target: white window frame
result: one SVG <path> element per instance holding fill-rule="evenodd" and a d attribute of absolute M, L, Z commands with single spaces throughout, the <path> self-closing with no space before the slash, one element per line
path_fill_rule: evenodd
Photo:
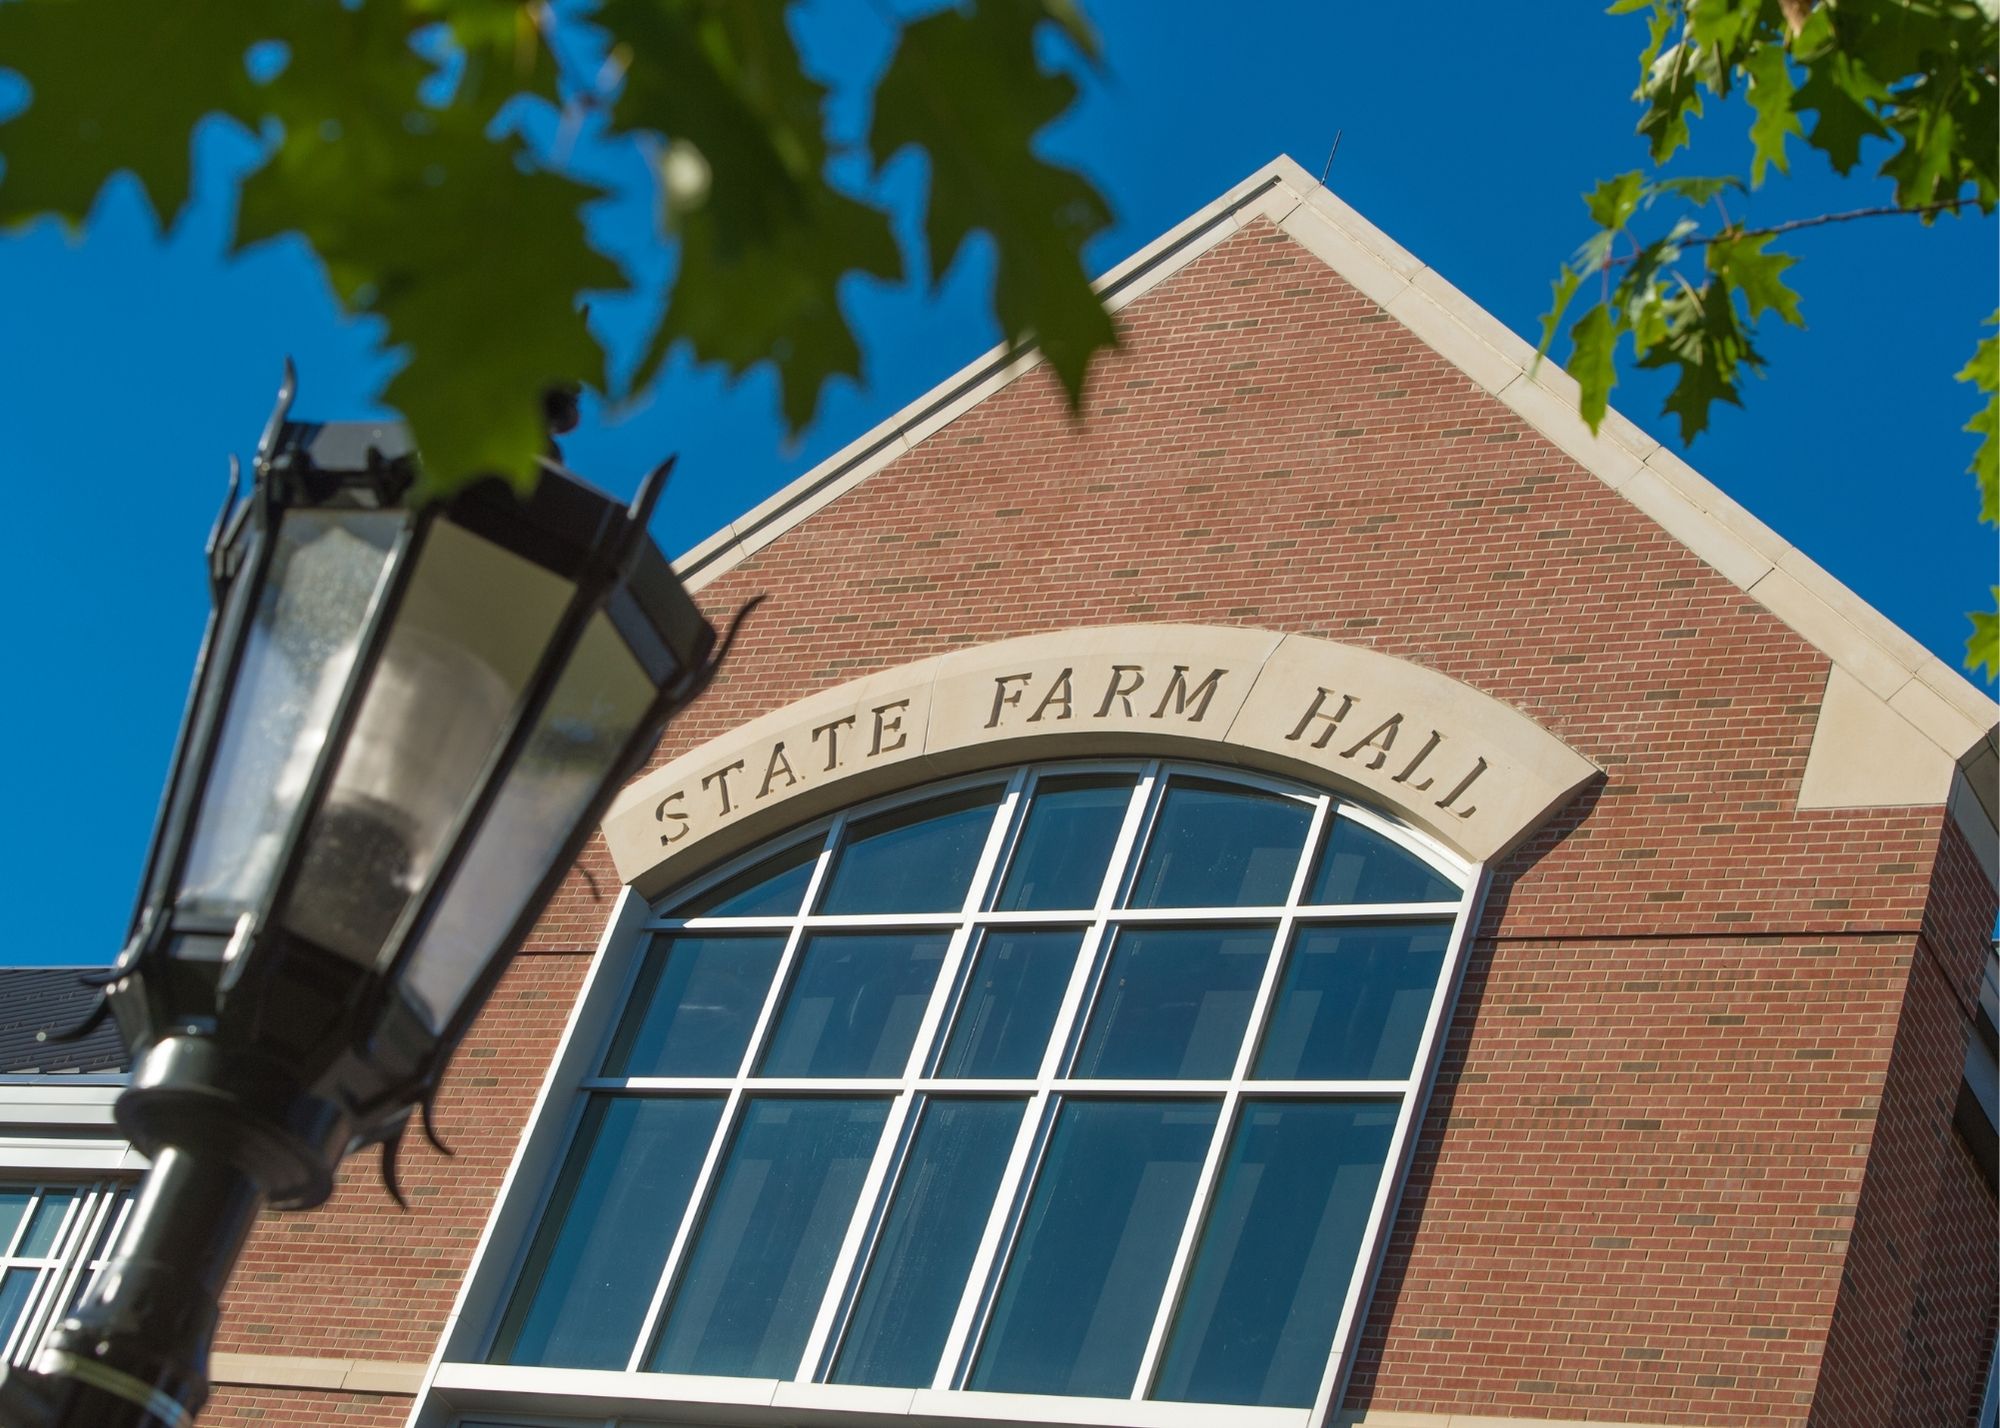
<path fill-rule="evenodd" d="M 1404 825 L 1332 792 L 1227 766 L 1154 758 L 1039 763 L 943 780 L 849 808 L 754 848 L 662 898 L 678 904 L 779 853 L 817 838 L 821 844 L 802 904 L 812 908 L 845 824 L 883 810 L 1005 780 L 1004 791 L 963 906 L 953 913 L 674 920 L 656 915 L 628 889 L 607 929 L 411 1420 L 425 1428 L 459 1421 L 600 1424 L 617 1420 L 799 1423 L 850 1415 L 1151 1428 L 1302 1428 L 1330 1422 L 1344 1389 L 1447 1031 L 1488 880 L 1485 866 L 1468 864 Z M 1147 1400 L 1245 1095 L 1261 1098 L 1375 1096 L 1400 1098 L 1388 1152 L 1315 1402 L 1310 1408 L 1267 1408 Z M 1093 1095 L 1199 1095 L 1219 1104 L 1216 1125 L 1147 1342 L 1132 1397 L 1124 1399 L 1002 1394 L 955 1387 L 969 1376 L 1062 1094 L 1072 1090 Z M 796 1373 L 786 1381 L 642 1372 L 748 1095 L 831 1091 L 894 1098 Z M 719 1093 L 726 1102 L 624 1371 L 494 1365 L 483 1362 L 591 1094 L 611 1092 Z M 1033 778 L 1097 772 L 1134 775 L 1134 788 L 1041 1069 L 1033 1080 L 983 1081 L 924 1074 L 941 1048 L 978 927 L 1079 922 L 1041 912 L 982 912 L 1020 837 L 1019 805 Z M 926 1389 L 885 1389 L 813 1381 L 830 1370 L 926 1092 L 1005 1094 L 1028 1100 L 936 1377 Z M 1278 927 L 1231 1078 L 1220 1081 L 1083 1081 L 1057 1076 L 1088 1026 L 1091 991 L 1117 926 L 1202 921 L 1274 922 Z M 1409 1078 L 1397 1081 L 1265 1081 L 1248 1079 L 1297 922 L 1378 921 L 1449 912 L 1455 920 Z M 815 931 L 888 926 L 950 930 L 948 947 L 902 1075 L 877 1079 L 771 1079 L 751 1075 L 806 937 Z M 782 930 L 787 941 L 736 1075 L 710 1078 L 607 1078 L 593 1074 L 631 993 L 653 933 Z M 1146 852 L 1137 842 L 1172 774 L 1222 781 L 1311 803 L 1315 811 L 1285 905 L 1260 908 L 1119 908 Z M 1456 903 L 1370 904 L 1337 910 L 1299 908 L 1328 822 L 1336 811 L 1412 852 L 1465 890 Z"/>
<path fill-rule="evenodd" d="M 38 1275 L 17 1322 L 0 1339 L 0 1361 L 19 1366 L 27 1366 L 50 1326 L 76 1304 L 91 1277 L 101 1268 L 131 1208 L 134 1187 L 128 1182 L 108 1181 L 86 1182 L 16 1179 L 0 1174 L 0 1190 L 30 1192 L 30 1201 L 0 1248 L 0 1280 L 13 1271 L 31 1271 Z M 46 1197 L 53 1192 L 71 1197 L 47 1254 L 22 1254 L 23 1241 Z"/>

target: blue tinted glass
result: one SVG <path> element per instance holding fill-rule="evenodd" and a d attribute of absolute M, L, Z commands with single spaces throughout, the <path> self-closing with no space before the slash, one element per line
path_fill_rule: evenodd
<path fill-rule="evenodd" d="M 1305 900 L 1312 904 L 1336 904 L 1401 902 L 1456 902 L 1461 896 L 1460 888 L 1410 851 L 1358 823 L 1341 816 L 1334 822 Z"/>
<path fill-rule="evenodd" d="M 931 1383 L 1020 1121 L 1024 1101 L 932 1100 L 927 1103 L 857 1301 L 832 1376 L 835 1382 L 917 1387 Z"/>
<path fill-rule="evenodd" d="M 0 1281 L 0 1348 L 4 1348 L 8 1339 L 14 1332 L 37 1280 L 40 1270 L 17 1268 L 8 1271 Z"/>
<path fill-rule="evenodd" d="M 709 936 L 681 933 L 654 937 L 623 1019 L 605 1060 L 605 1076 L 735 1076 L 784 947 L 784 936 L 752 937 Z"/>
<path fill-rule="evenodd" d="M 1133 790 L 1131 777 L 1082 776 L 1038 781 L 1031 807 L 995 907 L 1000 910 L 1086 909 L 1094 907 Z"/>
<path fill-rule="evenodd" d="M 1152 1396 L 1159 1398 L 1251 1405 L 1310 1407 L 1317 1394 L 1393 1133 L 1396 1102 L 1248 1102 L 1235 1131 Z"/>
<path fill-rule="evenodd" d="M 721 1099 L 592 1098 L 489 1357 L 492 1362 L 622 1370 L 628 1361 L 721 1112 Z"/>
<path fill-rule="evenodd" d="M 1018 931 L 992 928 L 984 934 L 964 988 L 937 1075 L 949 1077 L 1032 1077 L 1038 1072 L 1083 936 L 1081 929 Z"/>
<path fill-rule="evenodd" d="M 949 940 L 945 933 L 841 933 L 815 935 L 804 943 L 775 1028 L 761 1060 L 759 1075 L 782 1077 L 888 1077 L 902 1074 Z"/>
<path fill-rule="evenodd" d="M 47 1256 L 53 1253 L 68 1210 L 75 1197 L 68 1191 L 45 1191 L 25 1232 L 17 1252 L 21 1256 Z"/>
<path fill-rule="evenodd" d="M 890 1104 L 886 1100 L 768 1099 L 749 1101 L 649 1364 L 654 1371 L 788 1379 L 795 1373 Z"/>
<path fill-rule="evenodd" d="M 1286 966 L 1253 1074 L 1263 1079 L 1400 1079 L 1410 1075 L 1450 937 L 1449 922 L 1423 923 L 1319 925 L 1300 929 Z"/>
<path fill-rule="evenodd" d="M 846 831 L 818 910 L 830 914 L 860 914 L 958 911 L 962 906 L 1002 790 L 988 786 L 909 806 L 853 823 Z"/>
<path fill-rule="evenodd" d="M 31 1190 L 0 1190 L 0 1253 L 4 1253 L 33 1197 Z"/>
<path fill-rule="evenodd" d="M 1166 789 L 1130 899 L 1131 906 L 1271 906 L 1286 902 L 1312 816 L 1312 806 L 1299 800 L 1191 779 L 1175 779 Z"/>
<path fill-rule="evenodd" d="M 1215 1103 L 1077 1101 L 1063 1105 L 969 1386 L 977 1390 L 1120 1397 L 1130 1394 L 1215 1123 Z"/>
<path fill-rule="evenodd" d="M 667 915 L 677 918 L 712 917 L 786 917 L 798 913 L 821 846 L 820 842 L 814 841 L 793 847 L 729 879 L 700 896 L 674 907 Z"/>
<path fill-rule="evenodd" d="M 1273 927 L 1127 928 L 1117 935 L 1073 1075 L 1098 1078 L 1227 1078 L 1233 1073 L 1248 1017 L 1274 939 Z"/>

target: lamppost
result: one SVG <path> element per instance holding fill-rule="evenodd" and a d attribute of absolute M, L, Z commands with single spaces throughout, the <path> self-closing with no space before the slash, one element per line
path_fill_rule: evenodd
<path fill-rule="evenodd" d="M 398 426 L 291 422 L 290 368 L 260 445 L 247 501 L 232 488 L 207 549 L 214 604 L 125 949 L 102 981 L 135 1060 L 116 1119 L 152 1164 L 115 1250 L 80 1305 L 47 1339 L 29 1368 L 0 1378 L 0 1420 L 13 1428 L 182 1428 L 207 1399 L 207 1360 L 223 1286 L 261 1207 L 308 1208 L 326 1200 L 341 1157 L 379 1142 L 392 1192 L 394 1153 L 414 1110 L 425 1116 L 449 1058 L 616 788 L 638 768 L 669 718 L 707 679 L 715 638 L 645 530 L 665 472 L 654 472 L 628 511 L 548 460 L 531 497 L 490 481 L 439 504 L 411 505 L 417 461 Z"/>

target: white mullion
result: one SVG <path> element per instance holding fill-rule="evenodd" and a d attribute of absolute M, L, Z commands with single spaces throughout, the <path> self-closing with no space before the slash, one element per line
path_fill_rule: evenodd
<path fill-rule="evenodd" d="M 1409 1091 L 1404 1095 L 1336 1327 L 1328 1361 L 1309 1422 L 1325 1425 L 1345 1388 L 1352 1365 L 1352 1348 L 1366 1303 L 1371 1299 L 1389 1226 L 1389 1211 L 1399 1203 L 1421 1117 L 1425 1114 L 1448 1026 L 1490 881 L 1489 871 L 1482 866 L 1464 903 L 1440 973 L 1411 1071 Z"/>
<path fill-rule="evenodd" d="M 1032 1180 L 1030 1165 L 1037 1145 L 1043 1136 L 1052 1096 L 1048 1090 L 1039 1090 L 1026 1102 L 1014 1143 L 995 1194 L 931 1387 L 941 1390 L 955 1389 L 962 1373 L 969 1371 L 968 1354 L 987 1296 L 998 1294 L 998 1274 L 1004 1241 Z"/>
<path fill-rule="evenodd" d="M 61 1274 L 63 1254 L 83 1213 L 85 1199 L 82 1192 L 72 1190 L 48 1251 L 35 1259 L 34 1268 L 36 1276 L 2 1357 L 9 1359 L 31 1343 L 38 1323 L 47 1313 L 49 1299 Z M 37 1204 L 37 1213 L 46 1199 L 45 1192 Z"/>
<path fill-rule="evenodd" d="M 20 1257 L 19 1249 L 44 1195 L 44 1186 L 31 1186 L 29 1199 L 13 1231 L 7 1239 L 4 1258 L 11 1261 Z"/>
<path fill-rule="evenodd" d="M 1176 1249 L 1170 1266 L 1130 1398 L 1135 1401 L 1142 1400 L 1149 1394 L 1182 1292 L 1183 1286 L 1221 1169 L 1241 1098 L 1240 1089 L 1232 1087 L 1225 1095 Z"/>
<path fill-rule="evenodd" d="M 1022 803 L 1027 770 L 1021 768 L 1011 778 L 991 824 L 930 995 L 913 1040 L 903 1073 L 904 1085 L 912 1085 L 932 1062 L 932 1044 L 959 993 L 961 975 L 974 935 L 974 923 L 1008 841 Z"/>
<path fill-rule="evenodd" d="M 819 1308 L 794 1377 L 794 1382 L 811 1382 L 817 1376 L 831 1336 L 849 1300 L 849 1284 L 865 1241 L 871 1239 L 870 1228 L 878 1223 L 877 1207 L 885 1193 L 885 1184 L 901 1156 L 906 1126 L 915 1127 L 910 1113 L 917 1099 L 914 1093 L 906 1089 L 893 1102 L 830 1273 Z"/>
<path fill-rule="evenodd" d="M 1406 826 L 1363 806 L 1342 802 L 1339 809 L 1340 815 L 1382 835 L 1393 844 L 1417 856 L 1424 862 L 1455 882 L 1469 884 L 1478 869 L 1451 856 L 1449 852 L 1420 839 Z"/>
<path fill-rule="evenodd" d="M 628 1372 L 639 1372 L 659 1330 L 670 1289 L 678 1277 L 703 1208 L 733 1134 L 746 1095 L 740 1088 L 730 1093 L 683 1212 L 626 1367 Z"/>
<path fill-rule="evenodd" d="M 1078 956 L 1057 1012 L 1038 1078 L 1044 1086 L 1060 1077 L 1075 1042 L 1079 1039 L 1100 960 L 1108 955 L 1107 924 L 1118 899 L 1128 882 L 1128 866 L 1136 862 L 1136 847 L 1159 785 L 1157 761 L 1148 764 L 1137 778 L 1097 896 L 1093 920 L 1082 939 Z"/>
<path fill-rule="evenodd" d="M 30 1307 L 23 1315 L 24 1347 L 37 1342 L 55 1317 L 61 1314 L 81 1275 L 86 1271 L 89 1247 L 93 1245 L 116 1192 L 100 1186 L 81 1193 L 76 1203 L 77 1234 L 47 1279 L 49 1290 L 40 1308 Z"/>
<path fill-rule="evenodd" d="M 785 997 L 793 969 L 806 934 L 805 920 L 802 916 L 792 923 L 783 951 L 738 1067 L 737 1080 L 750 1076 Z M 803 897 L 802 908 L 812 907 L 828 874 L 846 819 L 843 814 L 834 819 L 823 842 Z"/>

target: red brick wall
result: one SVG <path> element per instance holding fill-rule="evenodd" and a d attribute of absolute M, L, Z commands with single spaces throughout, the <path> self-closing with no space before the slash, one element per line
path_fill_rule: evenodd
<path fill-rule="evenodd" d="M 1994 1336 L 1999 1283 L 1994 1250 L 1995 1199 L 1951 1125 L 1989 928 L 1993 925 L 1992 895 L 1956 826 L 1946 829 L 1935 890 L 1907 982 L 1904 1003 L 1846 1266 L 1842 1295 L 1832 1323 L 1821 1390 L 1812 1418 L 1815 1428 L 1892 1423 L 1960 1428 L 1972 1418 Z"/>
<path fill-rule="evenodd" d="M 1097 373 L 1088 424 L 1075 425 L 1044 374 L 1019 381 L 702 592 L 718 620 L 758 590 L 771 595 L 718 683 L 671 730 L 663 761 L 760 713 L 860 673 L 1015 634 L 1140 620 L 1240 624 L 1361 643 L 1430 665 L 1517 705 L 1608 773 L 1499 870 L 1351 1396 L 1356 1405 L 1725 1425 L 1802 1423 L 1813 1402 L 1878 1114 L 1914 974 L 1941 811 L 1794 812 L 1828 661 L 1272 227 L 1259 221 L 1124 311 L 1125 350 Z M 580 956 L 536 956 L 512 974 L 453 1075 L 444 1123 L 467 1153 L 454 1165 L 411 1154 L 415 1214 L 400 1218 L 360 1172 L 325 1212 L 266 1226 L 230 1306 L 227 1348 L 413 1359 L 429 1353 L 581 970 Z M 599 844 L 566 882 L 530 946 L 555 954 L 594 945 L 619 883 Z M 1934 1375 L 1961 1375 L 1960 1354 L 1936 1358 Z"/>

